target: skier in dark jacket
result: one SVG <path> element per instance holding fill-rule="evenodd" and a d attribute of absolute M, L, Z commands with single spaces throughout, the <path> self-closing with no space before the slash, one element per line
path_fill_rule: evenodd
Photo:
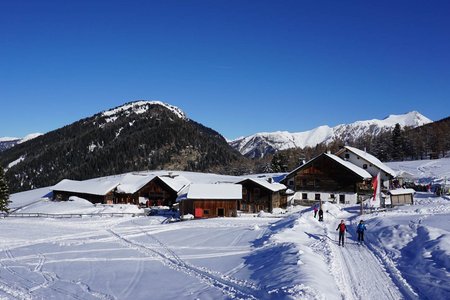
<path fill-rule="evenodd" d="M 319 221 L 323 221 L 323 212 L 322 208 L 320 208 L 318 213 L 319 217 Z"/>
<path fill-rule="evenodd" d="M 342 246 L 344 246 L 344 241 L 345 233 L 347 230 L 347 228 L 344 222 L 344 220 L 341 220 L 341 222 L 338 226 L 336 230 L 336 231 L 339 230 L 339 247 L 341 244 L 341 240 L 342 242 Z"/>
<path fill-rule="evenodd" d="M 364 232 L 366 229 L 366 227 L 363 220 L 360 220 L 360 222 L 357 227 L 358 241 L 360 242 L 364 241 Z"/>

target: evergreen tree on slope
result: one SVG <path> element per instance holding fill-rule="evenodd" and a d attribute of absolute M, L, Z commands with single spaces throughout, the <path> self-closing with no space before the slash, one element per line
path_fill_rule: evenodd
<path fill-rule="evenodd" d="M 5 177 L 3 168 L 0 165 L 0 212 L 4 212 L 8 213 L 9 209 L 8 208 L 8 204 L 12 201 L 9 201 L 9 192 Z"/>

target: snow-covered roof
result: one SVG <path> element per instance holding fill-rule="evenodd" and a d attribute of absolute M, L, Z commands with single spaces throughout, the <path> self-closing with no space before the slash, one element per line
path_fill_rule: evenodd
<path fill-rule="evenodd" d="M 394 177 L 397 175 L 396 172 L 386 165 L 379 160 L 379 159 L 372 155 L 362 150 L 355 148 L 356 147 L 345 146 L 344 150 L 345 149 L 346 149 L 355 154 L 369 163 L 388 174 Z M 339 152 L 337 153 L 342 153 L 342 150 Z"/>
<path fill-rule="evenodd" d="M 348 169 L 352 171 L 361 177 L 365 179 L 369 179 L 372 178 L 371 174 L 369 173 L 365 170 L 359 167 L 348 161 L 346 161 L 337 156 L 333 154 L 327 153 L 325 153 L 325 155 L 334 160 Z"/>
<path fill-rule="evenodd" d="M 130 194 L 134 194 L 148 183 L 156 177 L 153 175 L 149 175 L 135 174 L 129 173 L 124 176 L 120 183 L 117 187 L 117 192 L 119 193 Z"/>
<path fill-rule="evenodd" d="M 191 182 L 185 177 L 181 175 L 160 176 L 157 177 L 160 179 L 174 191 L 178 193 L 182 188 L 190 184 Z"/>
<path fill-rule="evenodd" d="M 400 188 L 400 189 L 391 190 L 388 192 L 392 195 L 398 195 L 411 194 L 415 194 L 415 190 L 410 188 L 404 189 Z"/>
<path fill-rule="evenodd" d="M 308 165 L 320 157 L 324 155 L 334 160 L 335 161 L 348 169 L 359 176 L 364 179 L 369 179 L 373 177 L 365 170 L 349 162 L 344 160 L 337 156 L 329 153 L 323 153 L 313 158 L 304 164 L 296 168 L 288 174 L 287 174 L 285 178 L 289 177 L 300 169 Z"/>
<path fill-rule="evenodd" d="M 96 195 L 105 195 L 111 191 L 119 185 L 121 177 L 115 178 L 106 178 L 95 180 L 78 181 L 74 180 L 64 179 L 50 189 L 54 191 L 61 191 L 78 193 L 82 193 Z"/>
<path fill-rule="evenodd" d="M 238 184 L 191 184 L 187 193 L 186 198 L 189 199 L 218 199 L 237 200 L 242 199 L 242 185 Z"/>
<path fill-rule="evenodd" d="M 247 180 L 251 181 L 273 192 L 284 190 L 287 188 L 284 184 L 273 182 L 271 183 L 264 179 L 248 178 L 247 178 L 237 183 L 241 183 Z"/>

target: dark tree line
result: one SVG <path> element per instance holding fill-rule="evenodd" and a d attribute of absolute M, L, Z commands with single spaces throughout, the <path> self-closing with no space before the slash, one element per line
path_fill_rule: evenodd
<path fill-rule="evenodd" d="M 9 189 L 6 180 L 4 176 L 4 172 L 2 167 L 0 167 L 0 212 L 4 212 L 8 213 L 9 209 L 8 206 L 10 202 L 9 199 Z"/>

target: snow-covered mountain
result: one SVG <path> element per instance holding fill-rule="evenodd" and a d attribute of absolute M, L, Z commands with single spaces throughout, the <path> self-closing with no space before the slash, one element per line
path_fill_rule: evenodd
<path fill-rule="evenodd" d="M 126 172 L 132 170 L 165 169 L 204 171 L 213 171 L 230 170 L 235 165 L 240 167 L 244 159 L 237 151 L 233 149 L 219 133 L 188 118 L 182 110 L 174 106 L 158 101 L 149 101 L 139 100 L 103 111 L 50 132 L 42 136 L 3 152 L 0 156 L 0 165 L 9 168 L 6 173 L 11 191 L 16 191 L 54 184 L 64 178 L 82 179 Z"/>
<path fill-rule="evenodd" d="M 318 127 L 308 131 L 291 133 L 287 131 L 267 132 L 257 133 L 253 135 L 236 139 L 230 142 L 230 145 L 247 157 L 255 158 L 262 157 L 269 153 L 273 153 L 279 150 L 283 150 L 291 148 L 296 148 L 313 147 L 321 142 L 329 143 L 336 139 L 341 139 L 345 141 L 353 140 L 366 134 L 376 135 L 385 130 L 393 128 L 397 123 L 404 127 L 417 127 L 433 122 L 415 110 L 408 113 L 400 115 L 391 115 L 382 120 L 376 119 L 355 122 L 350 124 L 341 124 L 334 127 L 330 127 L 326 125 Z"/>
<path fill-rule="evenodd" d="M 35 138 L 43 134 L 41 133 L 31 133 L 33 134 L 29 134 L 22 138 L 12 137 L 0 137 L 0 152 L 13 147 L 18 144 L 20 144 L 27 141 Z"/>

